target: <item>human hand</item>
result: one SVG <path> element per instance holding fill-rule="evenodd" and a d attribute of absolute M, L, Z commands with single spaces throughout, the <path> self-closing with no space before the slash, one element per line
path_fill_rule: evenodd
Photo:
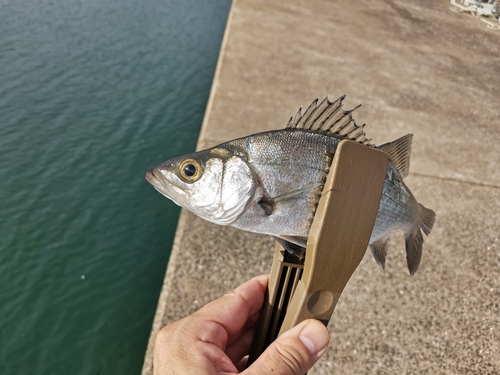
<path fill-rule="evenodd" d="M 267 284 L 267 276 L 262 275 L 249 280 L 231 292 L 218 299 L 211 302 L 190 316 L 168 325 L 158 333 L 154 350 L 154 375 L 187 374 L 205 375 L 210 374 L 243 374 L 301 375 L 307 372 L 323 354 L 329 342 L 330 336 L 325 326 L 317 320 L 310 319 L 303 322 L 278 337 L 253 364 L 245 370 L 248 354 L 254 334 L 255 324 L 264 301 L 264 296 Z"/>

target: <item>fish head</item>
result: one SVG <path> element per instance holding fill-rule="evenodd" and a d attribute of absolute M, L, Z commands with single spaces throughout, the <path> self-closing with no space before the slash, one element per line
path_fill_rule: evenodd
<path fill-rule="evenodd" d="M 146 174 L 147 181 L 160 193 L 178 205 L 187 209 L 204 219 L 222 225 L 230 225 L 235 221 L 252 205 L 262 197 L 263 192 L 254 173 L 245 159 L 244 155 L 238 155 L 224 148 L 213 148 L 166 161 Z"/>

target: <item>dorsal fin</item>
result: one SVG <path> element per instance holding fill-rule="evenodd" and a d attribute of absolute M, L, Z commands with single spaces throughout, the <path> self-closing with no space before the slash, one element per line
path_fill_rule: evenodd
<path fill-rule="evenodd" d="M 396 140 L 382 145 L 377 147 L 378 148 L 386 153 L 394 164 L 398 170 L 402 178 L 405 178 L 408 174 L 410 166 L 411 147 L 412 143 L 413 134 L 408 134 Z"/>
<path fill-rule="evenodd" d="M 359 108 L 360 105 L 351 110 L 344 110 L 342 106 L 345 95 L 332 102 L 327 97 L 318 104 L 319 98 L 315 99 L 302 115 L 302 107 L 300 107 L 296 115 L 291 117 L 286 127 L 289 128 L 297 128 L 321 131 L 339 135 L 344 137 L 369 146 L 371 139 L 367 139 L 364 130 L 365 124 L 361 125 L 357 125 L 351 114 L 355 109 Z"/>

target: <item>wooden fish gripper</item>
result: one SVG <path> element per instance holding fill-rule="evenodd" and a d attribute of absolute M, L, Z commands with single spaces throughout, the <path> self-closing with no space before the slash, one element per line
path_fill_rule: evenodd
<path fill-rule="evenodd" d="M 309 234 L 304 260 L 300 260 L 288 253 L 277 242 L 264 305 L 260 314 L 250 352 L 248 365 L 253 363 L 264 350 L 281 334 L 308 318 L 315 318 L 327 325 L 342 292 L 349 279 L 361 261 L 366 251 L 375 221 L 384 183 L 388 161 L 387 155 L 382 151 L 345 139 L 338 145 Z"/>

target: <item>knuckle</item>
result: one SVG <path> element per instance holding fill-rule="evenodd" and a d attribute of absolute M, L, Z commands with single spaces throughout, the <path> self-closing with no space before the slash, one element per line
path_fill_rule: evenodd
<path fill-rule="evenodd" d="M 169 330 L 167 327 L 163 327 L 158 333 L 156 337 L 156 345 L 158 345 L 168 341 L 169 334 Z"/>
<path fill-rule="evenodd" d="M 156 337 L 156 345 L 160 344 L 165 344 L 171 341 L 173 336 L 174 336 L 177 329 L 177 323 L 173 323 L 168 325 L 161 328 Z"/>

